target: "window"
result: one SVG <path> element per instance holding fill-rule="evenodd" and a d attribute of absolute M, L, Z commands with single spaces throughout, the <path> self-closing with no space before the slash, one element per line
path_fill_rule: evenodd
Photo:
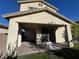
<path fill-rule="evenodd" d="M 39 3 L 39 6 L 42 7 L 44 5 L 41 3 Z"/>

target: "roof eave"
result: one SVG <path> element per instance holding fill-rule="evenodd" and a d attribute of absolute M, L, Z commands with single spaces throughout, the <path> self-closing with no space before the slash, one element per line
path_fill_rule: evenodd
<path fill-rule="evenodd" d="M 0 24 L 0 28 L 7 29 L 8 29 L 8 27 Z"/>
<path fill-rule="evenodd" d="M 40 2 L 38 1 L 18 1 L 18 3 L 25 3 L 36 2 Z"/>
<path fill-rule="evenodd" d="M 59 9 L 56 7 L 43 0 L 40 2 L 42 2 L 48 6 L 58 11 Z"/>
<path fill-rule="evenodd" d="M 19 12 L 8 14 L 1 15 L 4 17 L 8 19 L 14 17 L 24 15 L 28 14 L 33 13 L 44 11 L 47 11 L 59 17 L 60 18 L 61 18 L 70 23 L 75 23 L 75 22 L 66 17 L 65 17 L 62 15 L 56 12 L 53 12 L 52 10 L 45 8 L 41 8 L 43 9 L 38 10 L 40 9 L 33 11 L 31 11 L 27 12 L 29 11 Z"/>
<path fill-rule="evenodd" d="M 42 9 L 32 10 L 34 11 L 30 10 L 28 11 L 24 11 L 18 12 L 20 11 L 13 13 L 5 14 L 1 15 L 5 18 L 10 18 L 14 16 L 14 17 L 20 15 L 29 14 L 27 13 L 32 13 L 45 10 L 48 8 L 40 8 Z"/>

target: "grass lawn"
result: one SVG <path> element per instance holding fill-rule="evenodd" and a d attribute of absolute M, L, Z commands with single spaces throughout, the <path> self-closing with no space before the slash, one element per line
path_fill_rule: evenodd
<path fill-rule="evenodd" d="M 79 50 L 79 43 L 78 43 L 74 44 L 73 50 L 74 49 L 75 49 Z"/>
<path fill-rule="evenodd" d="M 62 58 L 57 56 L 52 54 L 53 53 L 42 52 L 40 53 L 36 53 L 28 55 L 26 55 L 18 57 L 18 59 L 53 59 L 51 58 L 56 59 L 64 59 Z"/>
<path fill-rule="evenodd" d="M 37 53 L 26 55 L 24 55 L 17 58 L 20 59 L 79 59 L 79 44 L 74 44 L 76 45 L 72 48 L 68 48 L 55 51 L 51 51 L 45 52 Z"/>

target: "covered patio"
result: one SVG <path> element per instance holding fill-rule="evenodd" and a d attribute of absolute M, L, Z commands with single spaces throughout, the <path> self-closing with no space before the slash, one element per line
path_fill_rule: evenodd
<path fill-rule="evenodd" d="M 63 27 L 65 27 L 65 25 L 58 25 L 46 24 L 42 24 L 28 23 L 19 23 L 19 27 L 18 36 L 18 43 L 19 41 L 18 46 L 20 46 L 19 42 L 20 43 L 28 41 L 35 44 L 42 44 L 47 42 L 50 41 L 53 43 L 59 43 L 61 42 L 57 42 L 57 36 L 58 38 L 57 33 L 57 29 Z M 66 29 L 62 35 L 61 33 L 63 40 L 61 43 L 62 44 L 67 43 L 67 39 L 66 41 L 65 38 L 68 39 L 65 37 L 66 33 Z"/>
<path fill-rule="evenodd" d="M 49 42 L 53 43 L 51 45 L 53 50 L 53 46 L 56 47 L 54 46 L 58 47 L 57 46 L 61 48 L 68 46 L 67 42 L 68 44 L 68 40 L 65 39 L 66 37 L 65 38 L 66 30 L 64 31 L 63 35 L 61 34 L 63 38 L 63 39 L 60 40 L 63 42 L 57 42 L 57 36 L 58 38 L 57 33 L 59 32 L 58 29 L 61 28 L 65 27 L 65 25 L 60 25 L 52 24 L 54 25 L 50 24 L 44 24 L 30 23 L 17 23 L 19 24 L 18 27 L 19 25 L 18 34 L 18 38 L 17 43 L 18 41 L 17 45 L 17 49 L 16 47 L 17 51 L 16 49 L 17 54 L 24 54 L 26 51 L 26 55 L 27 54 L 38 52 L 42 52 L 46 50 L 44 49 L 48 49 L 47 48 L 46 44 Z M 62 34 L 62 31 L 61 32 Z"/>

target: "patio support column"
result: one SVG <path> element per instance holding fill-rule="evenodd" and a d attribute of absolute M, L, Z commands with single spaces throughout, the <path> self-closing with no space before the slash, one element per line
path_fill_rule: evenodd
<path fill-rule="evenodd" d="M 18 35 L 18 31 L 19 27 L 18 29 L 18 23 L 14 22 L 11 18 L 9 25 L 8 36 L 7 40 L 6 53 L 8 53 L 8 54 L 13 50 L 16 48 Z"/>
<path fill-rule="evenodd" d="M 36 44 L 41 44 L 41 36 L 42 38 L 41 29 L 40 28 L 36 28 Z"/>
<path fill-rule="evenodd" d="M 22 29 L 23 28 L 19 27 L 18 36 L 17 43 L 17 47 L 20 47 L 21 45 L 22 36 L 21 33 Z"/>
<path fill-rule="evenodd" d="M 66 30 L 69 43 L 69 47 L 73 47 L 72 38 L 71 29 L 70 25 L 66 25 Z"/>

